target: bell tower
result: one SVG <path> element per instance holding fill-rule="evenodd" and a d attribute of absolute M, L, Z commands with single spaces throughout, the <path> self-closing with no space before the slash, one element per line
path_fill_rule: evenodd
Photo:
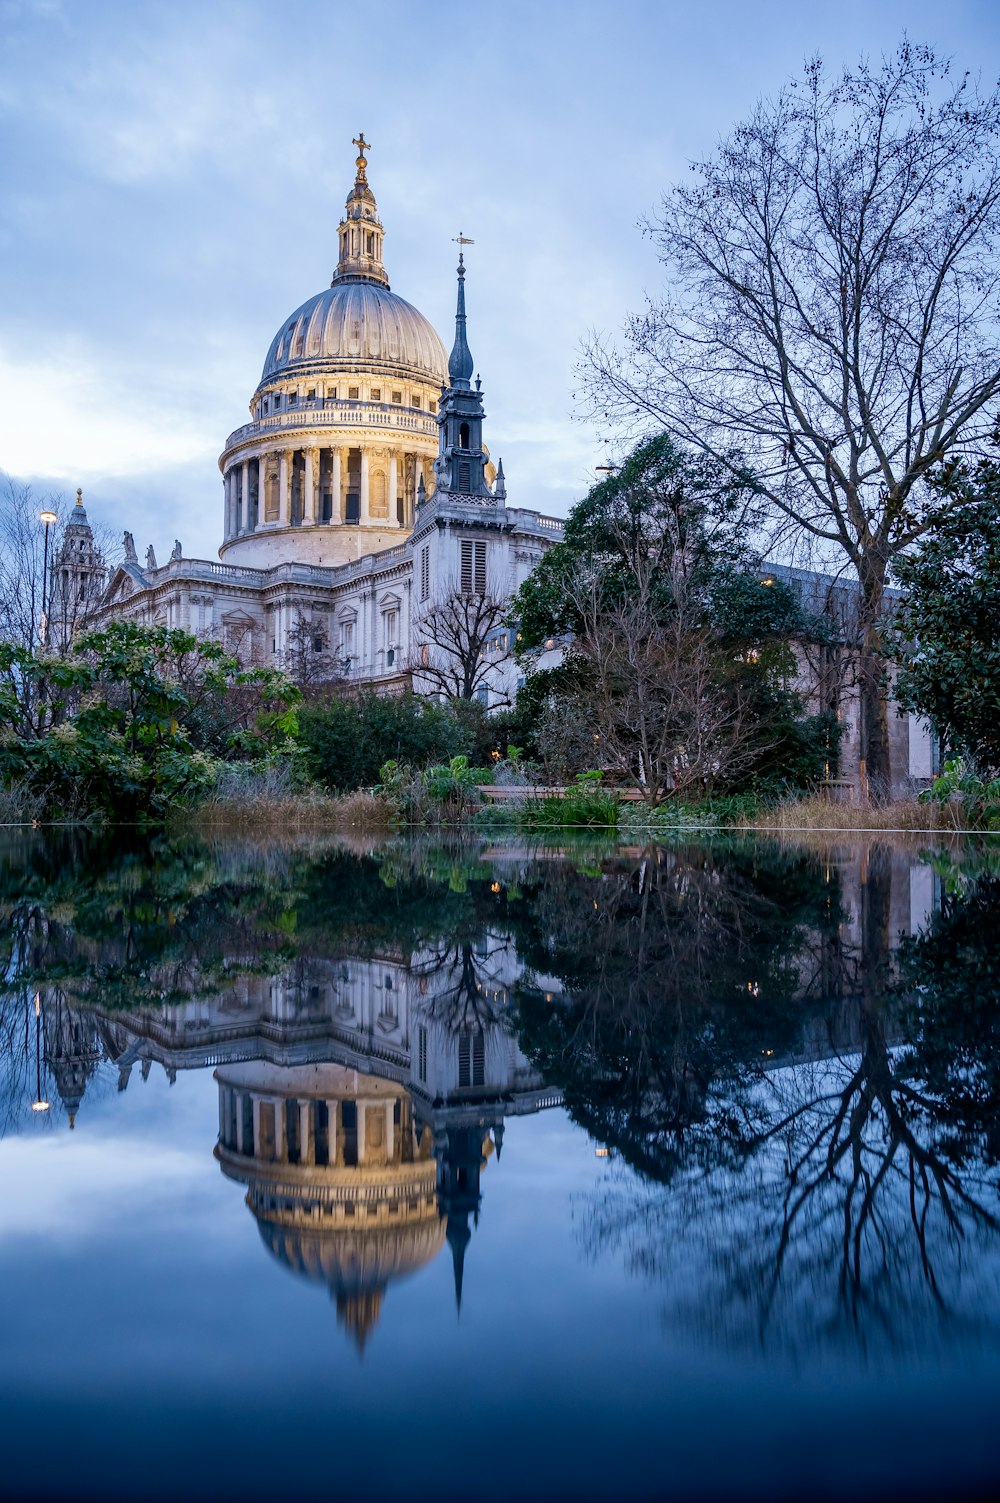
<path fill-rule="evenodd" d="M 459 234 L 458 241 L 460 246 L 455 340 L 449 361 L 449 386 L 443 390 L 438 412 L 439 454 L 435 464 L 437 490 L 465 496 L 489 496 L 493 495 L 486 477 L 487 454 L 483 447 L 482 428 L 485 415 L 480 380 L 476 378 L 474 390 L 471 381 L 474 364 L 467 340 L 466 324 L 464 246 L 474 242 Z"/>

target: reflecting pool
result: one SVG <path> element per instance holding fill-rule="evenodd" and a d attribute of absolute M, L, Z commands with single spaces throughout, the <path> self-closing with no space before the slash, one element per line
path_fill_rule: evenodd
<path fill-rule="evenodd" d="M 0 1402 L 4 1496 L 478 1498 L 988 1494 L 1000 1480 L 993 1432 L 1000 1350 L 1000 846 L 976 843 L 689 838 L 661 845 L 410 840 L 148 840 L 131 832 L 0 831 L 3 982 L 0 986 Z"/>

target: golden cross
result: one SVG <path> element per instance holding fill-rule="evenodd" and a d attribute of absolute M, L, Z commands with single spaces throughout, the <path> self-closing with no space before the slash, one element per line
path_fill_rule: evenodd
<path fill-rule="evenodd" d="M 351 143 L 358 147 L 360 153 L 363 155 L 367 149 L 371 149 L 372 143 L 365 141 L 363 130 L 358 138 L 354 138 Z"/>

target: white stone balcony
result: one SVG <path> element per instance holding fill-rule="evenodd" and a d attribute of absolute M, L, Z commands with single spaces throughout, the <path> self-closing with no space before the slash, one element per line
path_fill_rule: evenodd
<path fill-rule="evenodd" d="M 331 399 L 327 401 L 304 402 L 283 410 L 265 415 L 237 429 L 228 436 L 225 447 L 227 451 L 235 445 L 291 430 L 317 428 L 384 428 L 389 431 L 417 434 L 423 437 L 436 438 L 438 426 L 434 415 L 397 405 Z"/>

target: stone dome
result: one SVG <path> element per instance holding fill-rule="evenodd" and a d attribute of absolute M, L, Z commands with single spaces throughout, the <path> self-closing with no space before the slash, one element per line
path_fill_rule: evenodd
<path fill-rule="evenodd" d="M 272 341 L 263 368 L 260 385 L 284 376 L 307 375 L 332 361 L 369 364 L 393 368 L 440 384 L 446 381 L 448 358 L 440 337 L 426 318 L 411 304 L 374 281 L 338 280 L 334 285 L 309 299 L 286 319 Z"/>

